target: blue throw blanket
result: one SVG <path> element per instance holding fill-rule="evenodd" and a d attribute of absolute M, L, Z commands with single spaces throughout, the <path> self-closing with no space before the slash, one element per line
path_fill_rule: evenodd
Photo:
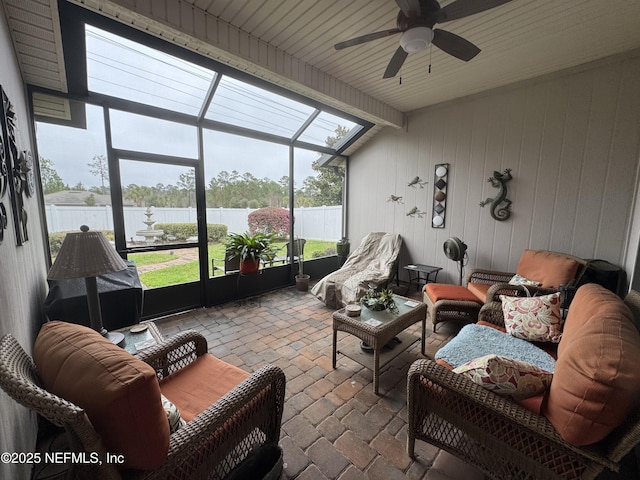
<path fill-rule="evenodd" d="M 555 362 L 553 357 L 543 350 L 531 343 L 504 333 L 493 328 L 474 324 L 464 325 L 458 335 L 436 353 L 435 359 L 442 359 L 455 368 L 473 359 L 490 354 L 495 354 L 522 361 L 535 365 L 550 373 L 554 372 Z"/>

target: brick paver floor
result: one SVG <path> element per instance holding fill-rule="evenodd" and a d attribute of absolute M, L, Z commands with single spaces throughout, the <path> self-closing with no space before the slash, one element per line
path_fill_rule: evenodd
<path fill-rule="evenodd" d="M 259 299 L 251 299 L 193 311 L 156 320 L 156 324 L 165 337 L 190 328 L 196 330 L 207 338 L 210 353 L 247 371 L 254 371 L 266 363 L 272 363 L 282 368 L 287 378 L 286 395 L 280 443 L 284 452 L 284 469 L 281 479 L 312 480 L 337 479 L 344 480 L 369 479 L 375 480 L 412 479 L 441 480 L 452 479 L 479 480 L 483 477 L 478 471 L 431 445 L 418 441 L 416 447 L 418 457 L 414 462 L 406 455 L 406 380 L 408 368 L 414 360 L 422 358 L 419 341 L 383 369 L 380 379 L 380 396 L 373 395 L 372 372 L 340 354 L 336 370 L 331 367 L 332 335 L 332 311 L 309 293 L 299 292 L 292 287 L 262 295 Z M 453 322 L 438 324 L 437 334 L 430 331 L 427 340 L 427 354 L 431 355 L 461 328 Z M 419 322 L 408 330 L 420 335 Z M 350 337 L 339 331 L 339 339 Z M 413 296 L 420 299 L 416 291 Z"/>

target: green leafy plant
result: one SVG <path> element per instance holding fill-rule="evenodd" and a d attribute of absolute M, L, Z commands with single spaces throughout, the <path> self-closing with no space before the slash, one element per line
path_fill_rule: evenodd
<path fill-rule="evenodd" d="M 392 312 L 397 312 L 397 306 L 393 298 L 394 292 L 389 289 L 384 289 L 380 291 L 377 291 L 371 287 L 361 299 L 361 304 L 372 310 L 388 310 Z"/>
<path fill-rule="evenodd" d="M 233 256 L 239 256 L 242 261 L 250 259 L 254 261 L 262 260 L 267 261 L 272 260 L 275 255 L 275 250 L 272 245 L 274 234 L 257 233 L 253 234 L 246 232 L 241 234 L 233 233 L 229 234 L 225 242 L 225 249 Z"/>

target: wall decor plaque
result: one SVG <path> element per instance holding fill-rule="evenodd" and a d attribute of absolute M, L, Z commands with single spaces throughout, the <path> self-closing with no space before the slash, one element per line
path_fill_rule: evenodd
<path fill-rule="evenodd" d="M 435 164 L 434 181 L 433 208 L 432 217 L 432 228 L 445 228 L 446 209 L 447 197 L 449 164 Z"/>
<path fill-rule="evenodd" d="M 21 247 L 28 239 L 27 223 L 29 219 L 24 205 L 25 181 L 26 177 L 20 172 L 26 167 L 20 167 L 20 156 L 17 141 L 17 120 L 15 110 L 4 89 L 0 85 L 0 92 L 2 99 L 2 111 L 0 115 L 3 157 L 2 162 L 2 185 L 0 185 L 0 193 L 8 186 L 11 207 L 16 235 L 16 244 Z M 8 224 L 6 209 L 3 204 L 4 208 L 0 208 L 0 226 Z M 0 196 L 0 203 L 3 197 Z"/>

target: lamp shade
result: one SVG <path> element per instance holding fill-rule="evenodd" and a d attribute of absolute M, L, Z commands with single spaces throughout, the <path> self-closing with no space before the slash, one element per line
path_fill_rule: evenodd
<path fill-rule="evenodd" d="M 83 225 L 80 232 L 73 232 L 66 235 L 58 255 L 48 275 L 48 279 L 67 279 L 89 277 L 96 277 L 104 274 L 124 270 L 128 267 L 108 241 L 102 232 L 96 231 L 89 231 L 88 227 Z"/>

